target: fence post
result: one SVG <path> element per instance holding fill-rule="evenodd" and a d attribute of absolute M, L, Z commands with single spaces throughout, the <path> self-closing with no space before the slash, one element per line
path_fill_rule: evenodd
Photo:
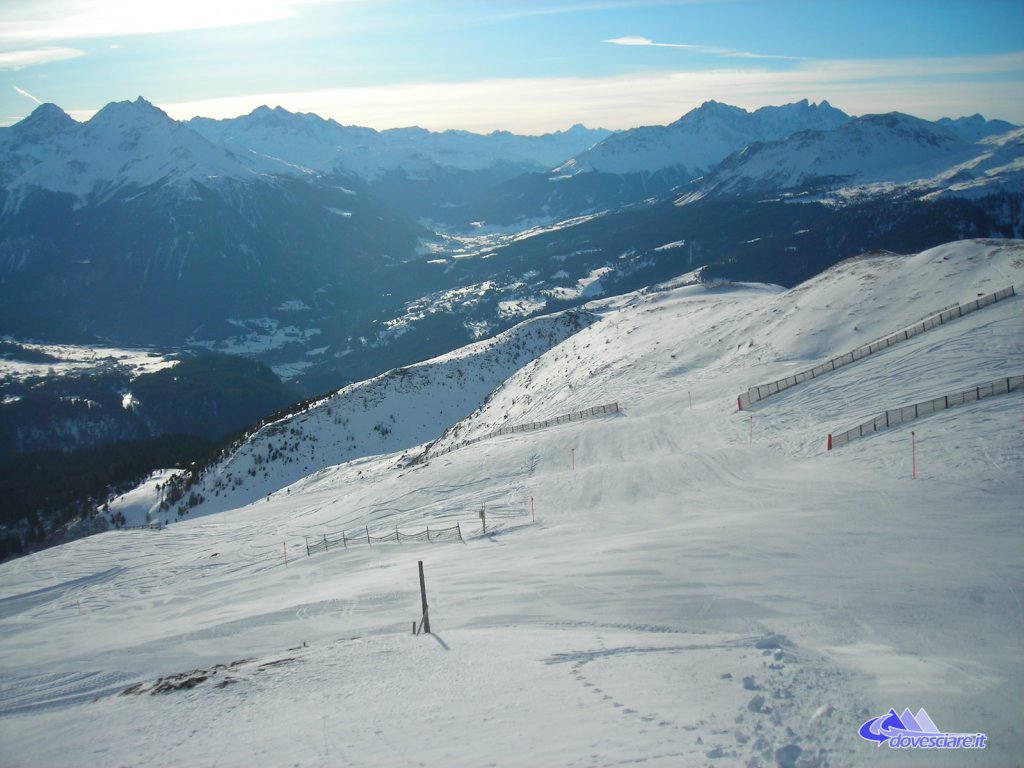
<path fill-rule="evenodd" d="M 324 540 L 325 552 L 329 551 L 328 550 L 328 540 L 326 534 L 323 536 Z"/>
<path fill-rule="evenodd" d="M 309 539 L 307 535 L 305 538 L 305 542 L 307 551 L 307 557 L 311 556 L 310 555 Z"/>
<path fill-rule="evenodd" d="M 397 524 L 395 527 L 396 537 L 396 542 L 401 544 L 400 540 L 400 536 Z"/>
<path fill-rule="evenodd" d="M 464 541 L 463 537 L 461 533 L 461 527 L 459 522 L 457 522 L 457 529 L 460 541 Z"/>
<path fill-rule="evenodd" d="M 347 548 L 347 543 L 344 530 L 342 531 L 343 547 L 343 548 Z"/>
<path fill-rule="evenodd" d="M 486 528 L 486 518 L 485 505 L 482 505 L 479 514 L 482 524 L 482 533 L 486 534 L 487 529 Z"/>
<path fill-rule="evenodd" d="M 372 546 L 369 533 L 368 530 L 368 526 L 369 525 L 365 526 L 367 540 L 368 546 Z"/>
<path fill-rule="evenodd" d="M 426 532 L 428 541 L 429 544 L 431 540 L 430 537 L 429 524 L 426 528 Z"/>

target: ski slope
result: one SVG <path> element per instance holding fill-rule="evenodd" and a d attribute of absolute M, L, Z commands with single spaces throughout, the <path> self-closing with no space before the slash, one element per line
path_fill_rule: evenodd
<path fill-rule="evenodd" d="M 668 766 L 1021 765 L 1024 667 L 1023 393 L 995 397 L 893 428 L 826 454 L 825 434 L 893 405 L 1024 368 L 1024 313 L 1019 295 L 738 412 L 734 393 L 891 332 L 955 301 L 1022 282 L 1024 243 L 975 240 L 909 256 L 882 255 L 849 261 L 791 291 L 757 285 L 669 287 L 591 304 L 599 319 L 518 369 L 438 444 L 604 402 L 619 401 L 622 415 L 494 438 L 411 467 L 398 453 L 363 457 L 319 470 L 249 504 L 151 531 L 108 532 L 0 565 L 0 742 L 5 766 L 659 765 Z M 987 734 L 984 751 L 893 750 L 862 740 L 857 731 L 868 718 L 922 707 L 943 731 Z M 419 529 L 456 522 L 468 533 L 466 543 L 364 545 L 305 557 L 304 538 L 346 530 Z M 416 561 L 424 561 L 433 635 L 413 637 L 410 625 L 421 617 Z M 917 480 L 910 479 L 910 429 L 917 434 Z M 477 511 L 484 505 L 491 534 L 481 535 Z"/>

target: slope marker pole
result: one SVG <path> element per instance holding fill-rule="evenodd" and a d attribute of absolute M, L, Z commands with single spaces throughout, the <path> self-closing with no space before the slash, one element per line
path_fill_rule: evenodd
<path fill-rule="evenodd" d="M 423 561 L 418 561 L 420 589 L 421 593 L 422 615 L 422 630 L 426 633 L 430 634 L 430 628 L 428 610 L 428 606 L 425 588 L 425 582 L 423 566 Z"/>
<path fill-rule="evenodd" d="M 916 479 L 916 435 L 915 431 L 911 431 L 912 439 L 912 479 Z"/>

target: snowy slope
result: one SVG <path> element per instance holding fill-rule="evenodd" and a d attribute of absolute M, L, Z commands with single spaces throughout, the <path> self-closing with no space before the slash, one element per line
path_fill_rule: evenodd
<path fill-rule="evenodd" d="M 341 463 L 370 456 L 404 451 L 431 440 L 474 410 L 490 392 L 522 366 L 595 320 L 586 313 L 571 311 L 533 318 L 496 336 L 424 362 L 391 371 L 364 382 L 352 384 L 313 405 L 298 415 L 263 427 L 211 469 L 189 490 L 205 500 L 181 512 L 194 517 L 239 507 L 285 489 L 310 474 Z M 165 511 L 165 520 L 175 520 L 176 509 Z"/>
<path fill-rule="evenodd" d="M 763 286 L 677 287 L 599 304 L 604 319 L 572 336 L 507 381 L 465 428 L 563 412 L 570 403 L 621 401 L 624 415 L 484 441 L 414 468 L 396 467 L 396 455 L 365 459 L 319 472 L 266 501 L 154 531 L 109 532 L 0 566 L 0 741 L 10 766 L 122 764 L 154 765 L 643 765 L 679 766 L 1021 765 L 1024 656 L 1019 578 L 1024 562 L 1021 514 L 1023 393 L 994 398 L 913 422 L 826 454 L 822 438 L 830 428 L 947 383 L 1024 369 L 1024 316 L 1017 296 L 738 413 L 735 392 L 897 328 L 947 304 L 1022 280 L 1024 242 L 955 243 L 907 258 L 890 255 L 849 261 L 791 292 Z M 971 752 L 899 752 L 861 740 L 859 726 L 890 709 L 925 708 L 940 730 L 987 734 L 988 747 Z M 366 526 L 372 531 L 460 522 L 469 535 L 481 503 L 503 532 L 458 543 L 351 547 L 305 557 L 304 537 Z M 424 561 L 433 635 L 413 638 L 409 625 L 420 616 L 416 561 Z M 909 430 L 917 431 L 917 480 L 910 480 Z"/>
<path fill-rule="evenodd" d="M 710 100 L 667 126 L 646 126 L 615 134 L 556 169 L 556 173 L 573 174 L 594 171 L 620 174 L 645 172 L 650 173 L 674 167 L 686 168 L 691 178 L 699 176 L 729 155 L 756 141 L 780 140 L 800 131 L 833 129 L 845 123 L 850 118 L 824 101 L 819 104 L 810 104 L 804 101 L 777 107 L 763 107 L 751 113 L 739 108 Z"/>

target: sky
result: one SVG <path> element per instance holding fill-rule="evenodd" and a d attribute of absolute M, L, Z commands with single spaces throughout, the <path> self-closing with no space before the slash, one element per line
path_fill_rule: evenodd
<path fill-rule="evenodd" d="M 613 129 L 668 123 L 710 99 L 749 109 L 798 101 L 827 102 L 853 115 L 899 111 L 929 119 L 975 115 L 1024 123 L 1024 0 L 439 0 L 3 0 L 0 4 L 0 126 L 16 123 L 41 103 L 56 103 L 78 120 L 86 120 L 107 103 L 145 97 L 176 119 L 236 117 L 264 104 L 379 129 L 415 125 L 431 129 L 503 130 L 533 134 L 565 129 L 576 123 Z"/>

